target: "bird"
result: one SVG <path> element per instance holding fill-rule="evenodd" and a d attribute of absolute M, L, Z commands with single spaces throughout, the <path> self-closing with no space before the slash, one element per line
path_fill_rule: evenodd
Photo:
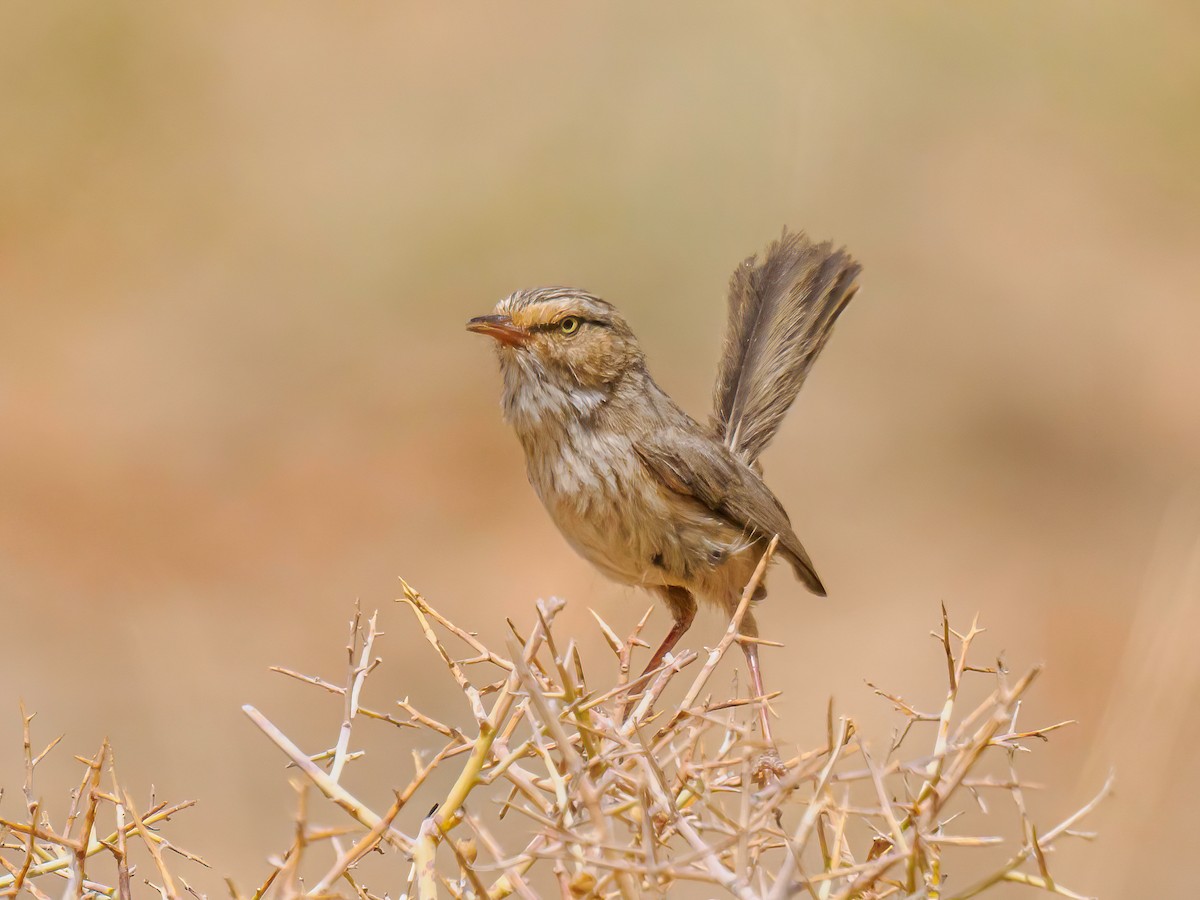
<path fill-rule="evenodd" d="M 808 591 L 823 597 L 827 593 L 784 508 L 764 480 L 760 456 L 775 435 L 839 317 L 857 291 L 861 267 L 846 250 L 787 229 L 761 253 L 745 258 L 734 270 L 728 286 L 726 330 L 714 388 L 712 413 L 704 424 L 690 417 L 651 377 L 642 348 L 624 316 L 610 303 L 579 288 L 554 286 L 517 290 L 498 302 L 490 314 L 469 319 L 467 330 L 493 338 L 502 374 L 502 411 L 524 450 L 528 480 L 566 542 L 610 579 L 650 590 L 667 605 L 674 623 L 642 673 L 644 678 L 659 666 L 691 626 L 701 601 L 732 616 L 768 544 L 778 536 L 777 551 Z M 738 627 L 755 696 L 766 697 L 758 655 L 758 623 L 750 607 Z M 775 747 L 764 699 L 759 719 L 767 745 Z M 761 602 L 766 592 L 761 581 L 753 600 Z"/>

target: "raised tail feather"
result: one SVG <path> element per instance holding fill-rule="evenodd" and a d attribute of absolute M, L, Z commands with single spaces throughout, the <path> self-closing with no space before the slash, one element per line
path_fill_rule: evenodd
<path fill-rule="evenodd" d="M 784 232 L 768 249 L 760 263 L 755 255 L 745 260 L 732 275 L 729 291 L 729 321 L 714 394 L 713 429 L 717 436 L 745 463 L 752 465 L 773 438 L 802 385 L 809 370 L 830 335 L 835 320 L 856 292 L 861 267 L 843 248 L 835 250 L 830 242 L 815 244 L 803 233 Z"/>

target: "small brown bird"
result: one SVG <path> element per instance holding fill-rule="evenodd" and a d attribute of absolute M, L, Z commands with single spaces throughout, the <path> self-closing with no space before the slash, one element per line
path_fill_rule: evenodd
<path fill-rule="evenodd" d="M 546 287 L 517 291 L 499 302 L 493 314 L 470 319 L 467 329 L 495 338 L 503 377 L 503 410 L 524 448 L 529 480 L 563 536 L 578 552 L 614 581 L 654 590 L 669 607 L 675 623 L 645 669 L 656 669 L 692 623 L 700 598 L 732 614 L 769 540 L 779 535 L 779 552 L 810 591 L 823 596 L 826 592 L 782 505 L 762 480 L 758 458 L 773 437 L 840 314 L 855 293 L 860 266 L 844 250 L 785 231 L 760 260 L 750 256 L 734 272 L 729 287 L 727 332 L 715 388 L 713 418 L 704 426 L 689 417 L 650 377 L 641 348 L 625 320 L 611 304 L 576 288 Z M 756 695 L 765 695 L 755 642 L 742 642 Z M 759 629 L 750 610 L 741 623 L 741 634 L 755 638 Z M 765 738 L 773 745 L 765 708 L 761 719 Z"/>

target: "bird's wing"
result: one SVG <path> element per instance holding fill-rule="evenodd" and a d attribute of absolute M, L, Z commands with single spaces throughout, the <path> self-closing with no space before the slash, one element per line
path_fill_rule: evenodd
<path fill-rule="evenodd" d="M 726 448 L 705 436 L 690 433 L 682 428 L 669 427 L 642 435 L 634 443 L 635 450 L 652 475 L 666 487 L 680 495 L 691 498 L 737 528 L 767 540 L 778 533 L 783 554 L 791 563 L 797 575 L 813 593 L 824 596 L 825 590 L 806 552 L 792 528 L 786 512 L 764 482 L 750 469 L 733 458 Z"/>

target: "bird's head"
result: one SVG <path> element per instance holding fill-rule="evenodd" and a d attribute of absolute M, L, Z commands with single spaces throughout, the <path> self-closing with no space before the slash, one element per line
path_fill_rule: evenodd
<path fill-rule="evenodd" d="M 644 357 L 632 332 L 624 319 L 611 304 L 581 290 L 561 287 L 545 287 L 517 291 L 499 302 L 492 314 L 471 319 L 467 324 L 468 330 L 489 336 L 495 341 L 507 384 L 532 381 L 543 386 L 564 391 L 607 391 L 627 373 L 644 367 Z"/>

